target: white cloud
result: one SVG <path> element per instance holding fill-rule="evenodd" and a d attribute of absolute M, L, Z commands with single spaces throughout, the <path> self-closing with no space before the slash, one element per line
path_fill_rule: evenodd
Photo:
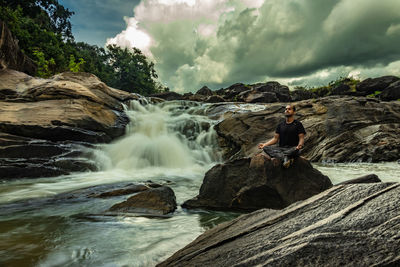
<path fill-rule="evenodd" d="M 328 0 L 322 1 L 304 0 L 153 0 L 143 0 L 134 10 L 135 17 L 128 20 L 128 29 L 110 40 L 122 46 L 137 46 L 142 32 L 151 37 L 150 41 L 143 42 L 139 48 L 152 54 L 161 81 L 174 90 L 182 92 L 196 90 L 204 85 L 214 88 L 218 88 L 238 82 L 248 83 L 274 79 L 294 84 L 301 82 L 314 84 L 333 80 L 341 76 L 359 72 L 360 76 L 377 73 L 388 74 L 398 73 L 393 66 L 397 66 L 400 59 L 400 11 L 400 0 Z"/>
<path fill-rule="evenodd" d="M 108 38 L 106 44 L 107 45 L 115 44 L 122 47 L 132 48 L 133 47 L 139 48 L 144 54 L 151 57 L 151 53 L 149 49 L 151 45 L 152 41 L 150 35 L 144 30 L 139 28 L 138 21 L 134 18 L 124 18 L 127 24 L 127 29 L 123 31 L 119 34 L 113 38 Z"/>

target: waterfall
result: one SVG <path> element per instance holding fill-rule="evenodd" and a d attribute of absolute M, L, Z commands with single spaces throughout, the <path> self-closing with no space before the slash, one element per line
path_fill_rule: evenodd
<path fill-rule="evenodd" d="M 108 170 L 112 169 L 135 170 L 147 168 L 161 167 L 166 168 L 192 168 L 196 166 L 208 165 L 212 163 L 220 160 L 220 156 L 216 139 L 216 134 L 213 128 L 214 121 L 204 115 L 205 104 L 183 101 L 175 101 L 158 104 L 147 104 L 143 105 L 136 101 L 132 101 L 126 108 L 126 112 L 129 117 L 131 122 L 127 127 L 125 135 L 114 142 L 103 146 L 101 152 L 97 156 L 102 163 L 104 169 Z"/>

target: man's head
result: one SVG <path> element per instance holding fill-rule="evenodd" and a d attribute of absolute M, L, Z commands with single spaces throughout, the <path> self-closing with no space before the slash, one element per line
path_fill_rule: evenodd
<path fill-rule="evenodd" d="M 289 118 L 290 117 L 294 116 L 296 109 L 294 104 L 288 104 L 285 108 L 285 117 Z"/>

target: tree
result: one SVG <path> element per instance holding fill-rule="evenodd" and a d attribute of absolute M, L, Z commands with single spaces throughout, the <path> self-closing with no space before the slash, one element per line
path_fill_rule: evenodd
<path fill-rule="evenodd" d="M 139 49 L 133 47 L 133 51 L 126 48 L 121 48 L 114 45 L 109 45 L 107 48 L 109 52 L 109 62 L 114 72 L 114 79 L 112 80 L 110 85 L 116 88 L 127 91 L 139 93 L 144 95 L 148 95 L 156 92 L 156 81 L 157 75 L 154 69 L 154 64 L 151 62 L 149 63 L 146 58 Z"/>

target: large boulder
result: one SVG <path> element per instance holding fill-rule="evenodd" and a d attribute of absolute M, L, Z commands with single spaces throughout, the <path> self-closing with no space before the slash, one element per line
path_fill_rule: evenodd
<path fill-rule="evenodd" d="M 382 102 L 371 98 L 343 96 L 331 96 L 313 100 L 305 100 L 297 103 L 297 111 L 296 118 L 302 122 L 307 132 L 303 155 L 312 161 L 355 162 L 359 161 L 366 162 L 395 161 L 399 160 L 400 150 L 400 105 L 400 101 Z M 219 136 L 219 143 L 224 152 L 225 157 L 231 159 L 250 156 L 259 151 L 257 145 L 261 142 L 265 142 L 273 137 L 277 124 L 284 119 L 283 113 L 285 109 L 281 103 L 265 105 L 265 110 L 255 112 L 239 113 L 230 116 L 215 126 L 217 132 Z"/>
<path fill-rule="evenodd" d="M 2 179 L 29 177 L 53 176 L 78 171 L 83 171 L 96 169 L 94 163 L 83 159 L 87 149 L 93 143 L 109 142 L 125 133 L 125 128 L 129 121 L 123 107 L 123 102 L 139 98 L 139 96 L 108 87 L 95 76 L 87 73 L 64 73 L 56 75 L 49 79 L 35 78 L 23 73 L 8 69 L 0 70 L 0 160 L 1 164 L 0 175 Z"/>
<path fill-rule="evenodd" d="M 380 183 L 369 184 L 339 185 L 325 191 L 311 198 L 296 203 L 282 210 L 273 210 L 265 209 L 241 216 L 207 231 L 185 247 L 157 266 L 313 266 L 400 266 L 399 252 L 400 248 L 399 234 L 400 230 L 400 184 Z"/>
<path fill-rule="evenodd" d="M 19 47 L 18 42 L 12 35 L 5 22 L 0 20 L 0 70 L 7 68 L 27 73 L 28 74 L 33 75 L 37 72 L 37 67 L 33 61 L 33 60 L 28 57 L 21 51 Z"/>
<path fill-rule="evenodd" d="M 207 87 L 208 86 L 204 86 L 195 93 L 197 94 L 207 96 L 212 96 L 213 94 L 212 90 Z"/>
<path fill-rule="evenodd" d="M 383 77 L 373 78 L 368 78 L 364 80 L 356 85 L 356 90 L 363 93 L 364 95 L 368 95 L 374 93 L 376 92 L 374 91 L 382 91 L 386 89 L 389 85 L 399 80 L 400 80 L 400 78 L 399 78 L 395 76 L 381 76 Z"/>
<path fill-rule="evenodd" d="M 283 168 L 279 162 L 268 159 L 263 154 L 259 154 L 251 158 L 246 158 L 230 161 L 223 164 L 219 164 L 210 169 L 206 174 L 198 196 L 185 202 L 182 206 L 185 208 L 202 208 L 222 210 L 253 210 L 262 208 L 281 209 L 297 201 L 305 199 L 321 192 L 331 187 L 332 184 L 328 177 L 312 167 L 308 161 L 300 157 L 296 159 L 291 167 L 287 169 Z"/>
<path fill-rule="evenodd" d="M 161 187 L 149 189 L 141 192 L 129 198 L 124 202 L 113 205 L 108 211 L 122 213 L 143 213 L 153 215 L 164 215 L 173 212 L 177 207 L 175 194 L 171 188 L 167 186 L 161 186 Z"/>
<path fill-rule="evenodd" d="M 400 99 L 400 80 L 397 80 L 389 85 L 389 86 L 385 88 L 379 96 L 380 99 L 385 101 L 398 100 Z"/>
<path fill-rule="evenodd" d="M 181 100 L 185 98 L 180 94 L 172 91 L 168 91 L 170 92 L 165 92 L 153 94 L 152 93 L 151 97 L 155 97 L 170 101 L 175 100 Z"/>

